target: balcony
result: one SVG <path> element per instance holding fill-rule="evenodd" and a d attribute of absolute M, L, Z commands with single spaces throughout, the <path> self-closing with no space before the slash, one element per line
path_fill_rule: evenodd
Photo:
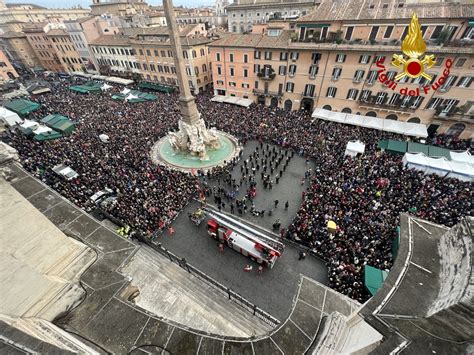
<path fill-rule="evenodd" d="M 265 75 L 263 72 L 259 72 L 258 74 L 257 72 L 257 77 L 262 80 L 266 80 L 270 81 L 274 79 L 276 75 L 276 73 L 274 72 L 270 74 Z"/>
<path fill-rule="evenodd" d="M 273 97 L 281 98 L 283 95 L 283 93 L 274 92 L 270 91 L 265 92 L 264 90 L 257 89 L 253 89 L 253 94 L 258 96 Z"/>
<path fill-rule="evenodd" d="M 364 101 L 362 100 L 358 100 L 359 107 L 362 108 L 377 110 L 382 111 L 391 111 L 396 112 L 394 111 L 403 112 L 413 112 L 417 110 L 417 108 L 408 106 L 409 107 L 403 107 L 401 106 L 402 102 L 403 101 L 399 100 L 393 105 L 389 105 L 385 103 L 381 104 L 376 103 L 376 98 L 375 96 L 371 96 L 368 100 Z"/>
<path fill-rule="evenodd" d="M 450 121 L 456 121 L 463 122 L 472 123 L 474 119 L 474 114 L 473 103 L 469 104 L 466 104 L 462 106 L 458 107 L 454 107 L 450 110 L 448 112 L 444 112 L 445 108 L 444 106 L 438 107 L 435 112 L 434 117 L 436 119 Z"/>

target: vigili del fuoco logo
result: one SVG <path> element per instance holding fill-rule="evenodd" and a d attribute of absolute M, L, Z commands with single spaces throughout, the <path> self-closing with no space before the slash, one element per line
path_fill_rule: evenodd
<path fill-rule="evenodd" d="M 378 80 L 392 90 L 396 91 L 398 85 L 398 81 L 406 76 L 410 78 L 417 78 L 421 76 L 426 79 L 426 85 L 421 86 L 421 92 L 420 88 L 409 90 L 408 87 L 402 88 L 398 91 L 401 95 L 416 96 L 420 96 L 421 93 L 428 94 L 431 90 L 435 91 L 446 81 L 449 76 L 451 67 L 453 63 L 452 59 L 447 59 L 445 63 L 445 68 L 442 74 L 436 82 L 431 83 L 433 78 L 426 71 L 434 66 L 436 61 L 434 55 L 425 55 L 426 45 L 423 39 L 423 34 L 416 14 L 414 12 L 407 34 L 403 40 L 401 47 L 403 55 L 397 54 L 393 54 L 391 65 L 403 70 L 402 72 L 396 75 L 394 79 L 387 78 L 386 69 L 383 63 L 384 58 L 377 61 L 376 64 L 378 68 Z"/>

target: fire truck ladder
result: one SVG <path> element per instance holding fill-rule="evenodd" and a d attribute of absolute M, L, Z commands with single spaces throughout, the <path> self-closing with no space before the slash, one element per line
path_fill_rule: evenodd
<path fill-rule="evenodd" d="M 258 231 L 255 227 L 251 227 L 231 218 L 224 214 L 210 209 L 211 208 L 204 208 L 206 213 L 217 221 L 223 224 L 228 226 L 232 229 L 241 234 L 248 239 L 254 241 L 265 244 L 273 249 L 278 251 L 281 255 L 283 253 L 285 246 L 284 244 Z"/>

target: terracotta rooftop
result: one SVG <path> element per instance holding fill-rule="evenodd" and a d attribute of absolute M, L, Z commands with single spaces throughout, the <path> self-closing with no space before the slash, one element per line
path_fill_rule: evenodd
<path fill-rule="evenodd" d="M 257 34 L 233 34 L 227 35 L 220 39 L 215 41 L 209 45 L 213 47 L 240 47 L 269 48 L 283 48 L 289 46 L 290 32 L 292 31 L 282 31 L 279 36 L 272 36 Z"/>
<path fill-rule="evenodd" d="M 48 34 L 46 35 L 51 36 L 68 36 L 68 34 L 65 30 L 61 29 L 52 29 L 46 33 Z"/>
<path fill-rule="evenodd" d="M 16 32 L 8 31 L 10 32 L 5 32 L 7 33 L 0 34 L 0 38 L 19 38 L 26 37 L 24 33 L 20 32 Z"/>
<path fill-rule="evenodd" d="M 321 3 L 314 12 L 299 18 L 296 22 L 310 22 L 348 20 L 366 20 L 389 19 L 409 19 L 415 11 L 420 19 L 439 18 L 470 18 L 474 17 L 474 4 L 458 3 L 417 3 L 409 4 L 403 3 L 397 0 L 351 0 L 349 1 L 329 1 Z"/>
<path fill-rule="evenodd" d="M 134 28 L 127 28 L 123 29 L 123 34 L 130 37 L 135 37 L 139 35 L 150 36 L 168 36 L 168 27 L 164 26 L 154 26 L 156 27 Z M 187 36 L 191 34 L 194 29 L 198 24 L 190 24 L 180 28 L 180 36 Z"/>

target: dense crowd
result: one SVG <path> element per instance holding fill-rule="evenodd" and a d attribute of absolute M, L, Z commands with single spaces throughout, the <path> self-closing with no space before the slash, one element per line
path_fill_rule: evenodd
<path fill-rule="evenodd" d="M 369 296 L 363 285 L 363 265 L 367 264 L 383 269 L 390 268 L 392 261 L 392 242 L 395 237 L 400 213 L 409 211 L 422 218 L 449 226 L 454 225 L 462 215 L 472 214 L 472 187 L 469 183 L 405 169 L 399 156 L 377 151 L 377 144 L 382 138 L 407 139 L 390 133 L 311 119 L 306 112 L 290 112 L 256 105 L 246 108 L 210 102 L 210 92 L 197 96 L 199 110 L 208 125 L 235 135 L 243 143 L 253 139 L 286 147 L 314 161 L 316 166 L 299 210 L 292 224 L 286 228 L 286 237 L 305 245 L 328 262 L 330 287 L 362 302 Z M 18 150 L 24 167 L 41 178 L 76 204 L 87 209 L 92 207 L 89 196 L 106 187 L 112 189 L 119 198 L 107 208 L 109 213 L 133 228 L 148 234 L 163 228 L 176 216 L 199 189 L 199 181 L 194 177 L 153 165 L 149 157 L 151 146 L 167 132 L 176 128 L 179 117 L 176 94 L 167 95 L 161 94 L 156 102 L 129 104 L 110 100 L 110 94 L 81 95 L 72 93 L 63 85 L 58 85 L 52 93 L 36 98 L 44 106 L 33 115 L 40 118 L 49 113 L 60 113 L 80 122 L 74 135 L 54 141 L 38 142 L 12 132 L 4 138 Z M 70 166 L 81 175 L 73 182 L 63 181 L 47 170 L 60 162 Z M 347 142 L 356 138 L 367 144 L 364 155 L 354 159 L 343 156 Z M 429 142 L 454 149 L 470 148 L 470 142 L 439 135 Z M 329 233 L 326 226 L 329 219 L 337 223 L 337 232 Z M 101 134 L 108 134 L 110 143 L 103 143 L 97 138 Z M 225 168 L 217 168 L 212 174 L 221 176 L 227 173 Z"/>

